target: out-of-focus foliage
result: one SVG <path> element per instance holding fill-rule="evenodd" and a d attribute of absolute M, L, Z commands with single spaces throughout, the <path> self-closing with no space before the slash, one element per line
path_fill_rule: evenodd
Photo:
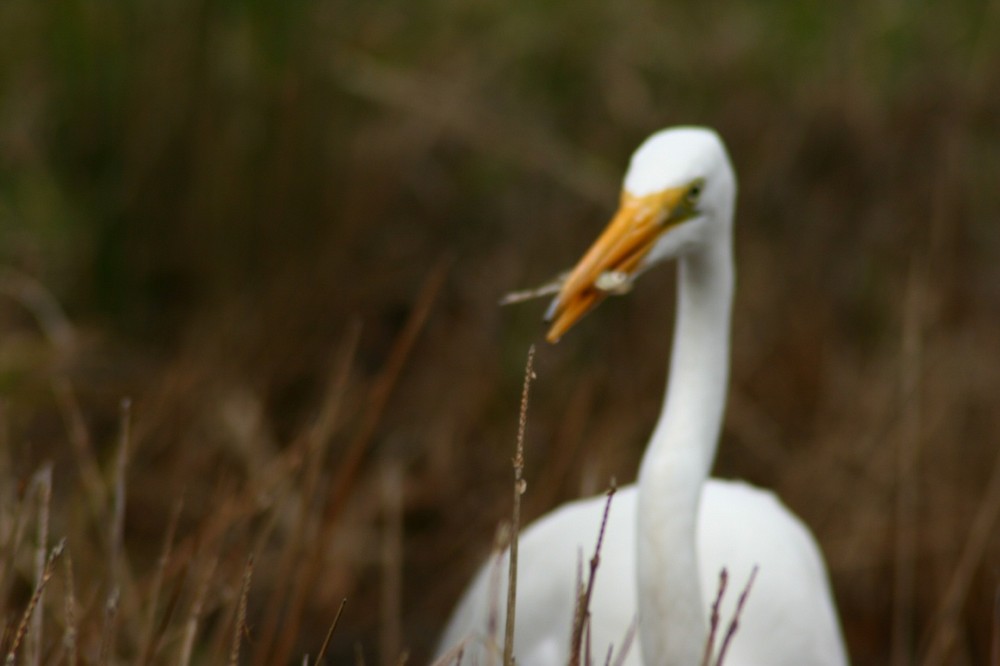
<path fill-rule="evenodd" d="M 299 649 L 314 652 L 341 595 L 354 595 L 334 645 L 343 659 L 377 644 L 378 549 L 369 532 L 378 522 L 379 460 L 398 459 L 407 476 L 402 625 L 405 643 L 423 656 L 465 576 L 485 551 L 506 499 L 507 464 L 524 351 L 540 334 L 538 307 L 496 308 L 501 293 L 543 280 L 572 263 L 610 212 L 628 153 L 651 131 L 677 123 L 711 124 L 726 138 L 740 177 L 737 252 L 741 276 L 734 335 L 734 386 L 718 468 L 776 489 L 814 527 L 828 555 L 855 663 L 885 663 L 890 655 L 922 654 L 949 631 L 949 663 L 984 663 L 1000 543 L 987 538 L 957 603 L 947 595 L 993 478 L 1000 421 L 994 408 L 1000 352 L 1000 20 L 995 3 L 848 2 L 821 6 L 787 0 L 752 3 L 447 0 L 369 2 L 5 0 L 0 5 L 0 391 L 5 404 L 8 469 L 22 479 L 44 458 L 56 461 L 56 486 L 68 498 L 80 484 L 54 385 L 73 384 L 102 462 L 115 432 L 119 397 L 136 397 L 127 548 L 145 577 L 175 497 L 214 498 L 229 478 L 252 489 L 275 456 L 294 448 L 321 413 L 337 351 L 359 326 L 340 424 L 329 438 L 323 481 L 334 481 L 351 443 L 370 433 L 352 494 L 356 517 L 338 528 L 324 571 L 339 570 L 314 591 Z M 529 439 L 529 510 L 536 516 L 562 500 L 599 489 L 610 475 L 630 480 L 659 403 L 670 318 L 670 278 L 661 270 L 644 278 L 632 296 L 605 305 L 556 348 L 542 350 Z M 281 580 L 263 558 L 254 574 L 259 617 Z M 188 501 L 181 527 L 202 524 L 205 506 Z M 288 536 L 278 527 L 270 540 L 244 535 L 241 553 Z M 897 589 L 909 565 L 916 573 L 912 603 Z M 895 498 L 904 486 L 917 498 L 903 518 Z M 429 305 L 422 326 L 412 316 L 423 284 Z M 913 469 L 897 465 L 899 451 L 916 451 Z M 425 287 L 436 271 L 445 271 L 444 287 Z M 409 320 L 418 334 L 406 350 L 404 328 Z M 68 320 L 46 308 L 50 297 L 67 311 Z"/>

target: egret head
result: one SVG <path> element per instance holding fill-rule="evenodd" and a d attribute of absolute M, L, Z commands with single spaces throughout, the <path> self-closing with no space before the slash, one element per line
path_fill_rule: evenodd
<path fill-rule="evenodd" d="M 569 274 L 549 309 L 548 318 L 554 322 L 546 338 L 553 343 L 607 295 L 627 291 L 633 280 L 647 268 L 663 260 L 701 251 L 717 243 L 729 241 L 736 187 L 735 176 L 722 141 L 714 131 L 704 128 L 680 127 L 661 131 L 648 138 L 633 155 L 624 182 L 619 209 L 605 230 Z"/>

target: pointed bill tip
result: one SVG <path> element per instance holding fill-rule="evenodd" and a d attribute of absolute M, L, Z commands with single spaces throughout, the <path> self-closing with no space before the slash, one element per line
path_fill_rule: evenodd
<path fill-rule="evenodd" d="M 554 312 L 554 320 L 546 336 L 547 341 L 554 344 L 587 313 L 601 301 L 606 294 L 593 290 L 586 290 L 579 293 L 574 294 L 564 302 L 561 302 Z"/>

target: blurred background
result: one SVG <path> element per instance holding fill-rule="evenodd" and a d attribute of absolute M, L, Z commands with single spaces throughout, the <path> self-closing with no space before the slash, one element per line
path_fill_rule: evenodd
<path fill-rule="evenodd" d="M 425 663 L 453 603 L 509 514 L 512 456 L 526 349 L 540 342 L 527 433 L 527 517 L 633 477 L 661 402 L 672 320 L 673 270 L 647 274 L 628 298 L 610 300 L 555 347 L 542 343 L 541 302 L 499 309 L 504 292 L 540 283 L 572 264 L 612 213 L 628 155 L 648 133 L 678 123 L 712 125 L 726 139 L 740 179 L 732 386 L 716 471 L 774 489 L 813 528 L 827 557 L 849 647 L 855 664 L 985 664 L 996 649 L 1000 576 L 1000 224 L 1000 6 L 995 2 L 910 3 L 887 0 L 814 5 L 786 0 L 746 3 L 561 0 L 296 1 L 8 0 L 0 4 L 0 547 L 5 651 L 39 577 L 38 546 L 67 539 L 30 633 L 21 649 L 47 663 L 174 663 L 187 651 L 193 663 L 219 663 L 242 632 L 244 663 L 295 663 L 318 653 L 343 597 L 348 599 L 326 652 L 328 663 Z M 246 562 L 254 555 L 245 632 L 235 619 Z"/>

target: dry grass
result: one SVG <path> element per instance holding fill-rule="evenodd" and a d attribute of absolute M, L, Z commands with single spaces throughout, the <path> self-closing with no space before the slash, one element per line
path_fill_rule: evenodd
<path fill-rule="evenodd" d="M 41 663 L 222 663 L 231 653 L 245 562 L 255 556 L 241 661 L 291 664 L 321 647 L 342 599 L 350 599 L 323 653 L 328 663 L 397 662 L 396 648 L 423 662 L 461 586 L 489 550 L 494 525 L 509 511 L 508 450 L 524 349 L 542 333 L 536 308 L 496 308 L 498 295 L 545 279 L 568 266 L 611 212 L 624 159 L 655 128 L 687 121 L 713 125 L 726 137 L 740 177 L 732 388 L 717 471 L 773 488 L 816 531 L 828 560 L 854 663 L 982 664 L 996 655 L 1000 415 L 997 410 L 1000 165 L 1000 39 L 996 4 L 961 2 L 918 7 L 844 3 L 821 10 L 791 2 L 741 6 L 641 2 L 461 3 L 433 0 L 417 12 L 404 3 L 252 3 L 224 8 L 193 0 L 154 5 L 41 2 L 0 3 L 0 539 L 1 653 L 9 651 L 53 545 L 65 537 L 65 550 L 28 621 L 17 656 Z M 526 472 L 525 523 L 571 497 L 599 493 L 608 477 L 631 480 L 659 404 L 670 324 L 670 277 L 648 274 L 628 298 L 604 306 L 556 348 L 539 348 Z M 385 511 L 384 461 L 399 469 L 399 512 Z M 43 524 L 36 473 L 51 465 L 51 495 Z M 387 567 L 381 553 L 399 524 L 399 558 Z"/>
<path fill-rule="evenodd" d="M 607 499 L 601 521 L 593 554 L 589 561 L 589 567 L 586 583 L 582 580 L 582 571 L 578 571 L 577 595 L 575 603 L 570 642 L 569 666 L 579 666 L 583 657 L 582 663 L 588 666 L 592 663 L 591 654 L 592 646 L 589 637 L 591 613 L 590 606 L 594 584 L 600 563 L 600 555 L 606 529 L 609 512 L 616 488 L 614 480 L 607 492 Z M 624 641 L 620 651 L 622 660 L 628 649 L 628 641 Z M 612 656 L 609 651 L 608 661 Z"/>
<path fill-rule="evenodd" d="M 526 488 L 524 477 L 524 444 L 531 383 L 535 378 L 534 368 L 535 346 L 530 346 L 527 356 L 518 425 L 515 454 L 513 460 L 514 477 L 511 525 L 510 530 L 509 559 L 503 656 L 504 666 L 514 666 L 514 630 L 516 619 L 516 606 L 518 559 L 521 518 L 521 498 Z"/>

